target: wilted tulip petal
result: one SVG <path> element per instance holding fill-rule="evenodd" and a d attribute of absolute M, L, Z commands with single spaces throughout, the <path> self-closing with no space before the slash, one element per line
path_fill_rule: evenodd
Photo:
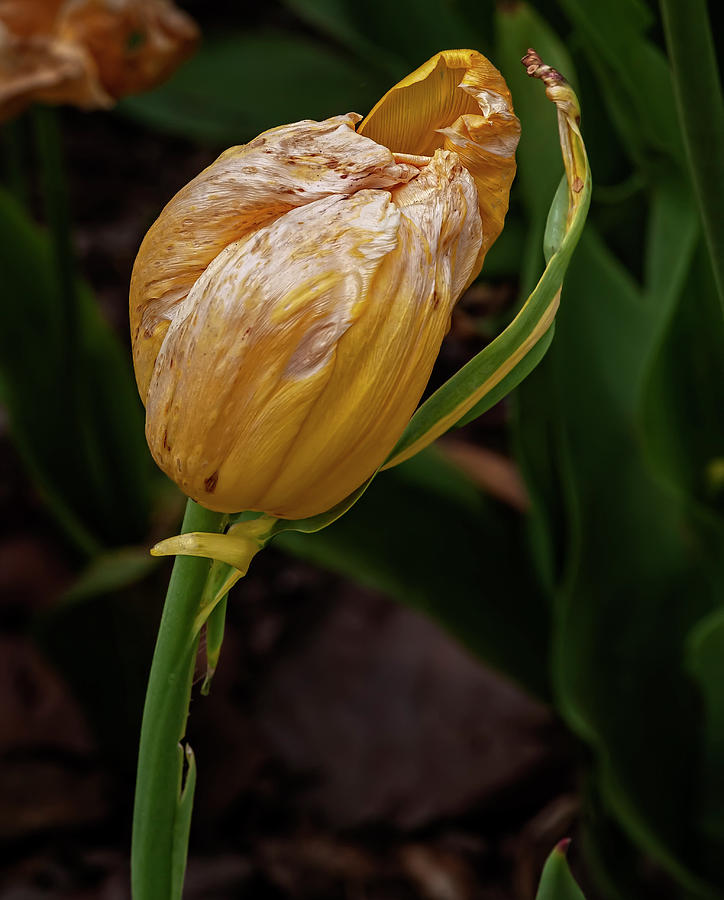
<path fill-rule="evenodd" d="M 19 37 L 9 31 L 0 20 L 0 122 L 19 113 L 31 102 L 41 102 L 50 104 L 69 103 L 84 108 L 103 108 L 112 105 L 112 100 L 96 80 L 88 78 L 89 62 L 87 54 L 82 48 L 46 37 Z"/>
<path fill-rule="evenodd" d="M 198 40 L 198 30 L 192 19 L 167 0 L 75 0 L 64 4 L 56 26 L 60 40 L 84 47 L 95 64 L 98 80 L 108 94 L 114 99 L 148 90 L 166 79 L 193 50 Z"/>
<path fill-rule="evenodd" d="M 485 254 L 501 232 L 508 207 L 508 195 L 516 170 L 515 155 L 520 133 L 519 121 L 513 112 L 511 96 L 503 77 L 485 57 L 471 49 L 440 52 L 404 79 L 382 98 L 360 125 L 358 131 L 398 153 L 429 155 L 439 148 L 455 151 L 476 182 L 480 211 L 484 225 L 483 241 L 475 275 L 482 265 Z"/>
<path fill-rule="evenodd" d="M 421 133 L 432 132 L 427 144 L 381 141 L 353 130 L 359 116 L 341 116 L 321 122 L 301 122 L 267 132 L 245 147 L 229 150 L 171 200 L 145 239 L 134 268 L 131 292 L 131 321 L 137 379 L 147 410 L 147 438 L 156 461 L 190 496 L 211 509 L 228 512 L 251 509 L 290 520 L 312 516 L 337 504 L 374 473 L 392 448 L 420 400 L 459 295 L 476 275 L 485 250 L 498 231 L 514 165 L 512 143 L 494 203 L 480 198 L 480 179 L 461 158 L 475 153 L 475 123 L 460 125 L 469 101 L 453 79 L 430 95 Z M 479 54 L 464 50 L 465 58 L 495 76 L 491 90 L 500 88 L 502 78 Z M 439 128 L 451 128 L 466 152 L 449 148 Z M 517 121 L 508 105 L 506 127 L 517 135 Z M 479 161 L 492 151 L 479 149 Z"/>
<path fill-rule="evenodd" d="M 122 96 L 151 88 L 167 77 L 192 51 L 198 39 L 198 31 L 192 20 L 168 0 L 0 0 L 0 120 L 8 118 L 34 102 L 71 104 L 87 109 L 108 108 Z"/>
<path fill-rule="evenodd" d="M 144 239 L 135 264 L 131 286 L 130 312 L 136 374 L 141 394 L 145 396 L 156 357 L 176 304 L 183 299 L 209 264 L 226 246 L 290 210 L 330 195 L 349 195 L 366 188 L 391 188 L 418 175 L 417 167 L 396 162 L 391 151 L 356 133 L 353 127 L 362 117 L 350 113 L 320 122 L 305 121 L 267 131 L 245 146 L 231 148 L 175 195 Z"/>

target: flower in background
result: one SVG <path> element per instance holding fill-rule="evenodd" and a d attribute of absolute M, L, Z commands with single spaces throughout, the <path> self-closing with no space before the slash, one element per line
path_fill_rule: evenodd
<path fill-rule="evenodd" d="M 243 147 L 232 147 L 171 199 L 142 243 L 131 280 L 130 313 L 137 382 L 146 407 L 146 435 L 156 462 L 188 495 L 210 509 L 227 512 L 250 509 L 294 520 L 333 508 L 374 473 L 390 452 L 419 403 L 458 298 L 479 272 L 486 252 L 501 231 L 514 175 L 519 126 L 504 79 L 488 60 L 473 50 L 442 51 L 389 91 L 364 120 L 352 113 L 320 121 L 302 121 L 267 131 Z"/>
<path fill-rule="evenodd" d="M 198 29 L 192 20 L 168 0 L 0 0 L 0 121 L 20 112 L 31 103 L 70 104 L 89 109 L 110 107 L 120 97 L 149 89 L 168 77 L 193 50 L 198 39 Z"/>

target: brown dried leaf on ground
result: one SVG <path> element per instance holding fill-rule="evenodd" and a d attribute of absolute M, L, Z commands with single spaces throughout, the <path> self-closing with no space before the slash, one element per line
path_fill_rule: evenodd
<path fill-rule="evenodd" d="M 548 712 L 507 682 L 478 664 L 425 618 L 360 590 L 355 592 L 355 602 L 340 603 L 306 642 L 280 659 L 259 693 L 259 717 L 273 754 L 292 771 L 308 778 L 309 788 L 301 793 L 303 806 L 339 827 L 351 827 L 382 820 L 402 829 L 415 828 L 445 816 L 451 816 L 492 797 L 545 764 L 550 720 Z"/>
<path fill-rule="evenodd" d="M 515 509 L 524 512 L 529 508 L 530 502 L 526 488 L 519 470 L 512 460 L 501 454 L 486 448 L 461 439 L 445 438 L 438 442 L 438 449 L 452 462 L 456 465 L 480 488 Z"/>
<path fill-rule="evenodd" d="M 20 636 L 3 636 L 0 640 L 0 839 L 18 838 L 51 828 L 70 826 L 100 820 L 107 812 L 104 778 L 97 771 L 92 761 L 94 744 L 83 717 L 64 683 L 42 658 L 29 640 Z"/>

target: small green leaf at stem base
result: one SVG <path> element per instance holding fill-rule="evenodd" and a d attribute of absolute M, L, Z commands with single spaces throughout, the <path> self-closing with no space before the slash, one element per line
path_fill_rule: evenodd
<path fill-rule="evenodd" d="M 538 891 L 536 895 L 536 900 L 585 900 L 584 895 L 571 874 L 567 863 L 566 854 L 571 840 L 564 840 L 559 843 L 550 855 L 544 867 Z"/>

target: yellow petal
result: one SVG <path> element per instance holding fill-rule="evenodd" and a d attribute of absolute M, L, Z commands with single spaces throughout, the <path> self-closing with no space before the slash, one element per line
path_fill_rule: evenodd
<path fill-rule="evenodd" d="M 305 121 L 267 131 L 245 146 L 230 148 L 171 199 L 144 239 L 135 262 L 131 283 L 130 313 L 136 375 L 144 402 L 156 357 L 174 311 L 209 264 L 229 245 L 292 209 L 334 194 L 347 195 L 364 188 L 387 188 L 406 181 L 418 173 L 416 167 L 395 161 L 390 151 L 353 131 L 359 116 L 350 114 L 319 122 Z"/>
<path fill-rule="evenodd" d="M 188 494 L 207 507 L 227 512 L 253 508 L 284 518 L 304 518 L 334 506 L 371 475 L 389 453 L 420 398 L 446 330 L 455 300 L 470 276 L 480 246 L 481 230 L 473 181 L 454 154 L 440 151 L 414 182 L 395 191 L 362 190 L 349 197 L 330 196 L 288 213 L 226 249 L 208 268 L 179 307 L 159 353 L 147 400 L 147 435 L 155 460 Z"/>
<path fill-rule="evenodd" d="M 506 83 L 496 68 L 480 53 L 470 50 L 452 50 L 439 53 L 387 92 L 358 127 L 358 132 L 388 147 L 396 153 L 430 157 L 437 148 L 455 151 L 475 180 L 483 226 L 483 242 L 473 277 L 479 272 L 485 254 L 502 229 L 511 184 L 515 174 L 515 156 L 520 130 Z"/>

